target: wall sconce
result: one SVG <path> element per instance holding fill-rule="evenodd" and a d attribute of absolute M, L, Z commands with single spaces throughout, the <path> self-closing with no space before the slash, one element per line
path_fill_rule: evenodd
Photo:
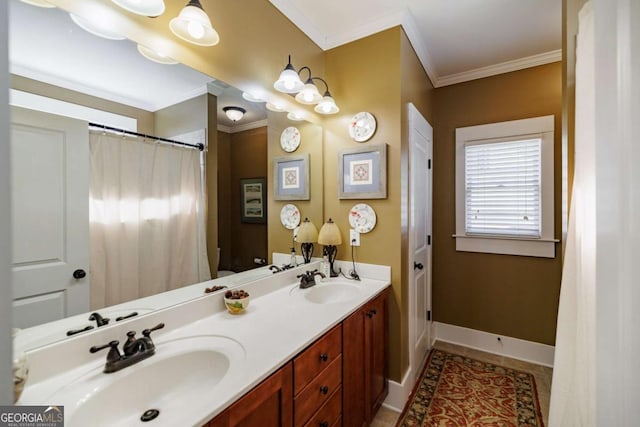
<path fill-rule="evenodd" d="M 225 113 L 227 117 L 235 123 L 239 120 L 241 120 L 246 112 L 245 108 L 234 106 L 227 106 L 222 109 Z"/>
<path fill-rule="evenodd" d="M 342 244 L 341 236 L 339 228 L 330 218 L 321 228 L 318 237 L 318 244 L 324 245 L 323 252 L 323 256 L 327 256 L 330 264 L 330 277 L 337 277 L 338 273 L 334 269 L 334 262 L 336 258 L 337 252 L 336 246 Z"/>
<path fill-rule="evenodd" d="M 190 0 L 188 4 L 183 8 L 178 17 L 173 18 L 170 22 L 170 29 L 176 36 L 188 42 L 202 46 L 211 46 L 216 45 L 219 41 L 219 36 L 213 27 L 209 18 L 202 6 L 199 0 Z"/>
<path fill-rule="evenodd" d="M 307 105 L 313 105 L 317 104 L 313 110 L 321 114 L 333 114 L 338 113 L 339 109 L 330 94 L 327 82 L 321 78 L 313 76 L 310 68 L 305 66 L 296 71 L 291 62 L 291 57 L 289 54 L 288 63 L 281 73 L 278 79 L 274 84 L 274 88 L 282 93 L 296 94 L 295 98 L 297 102 Z M 319 91 L 313 80 L 321 80 L 325 85 L 326 89 L 324 95 L 320 95 Z M 308 74 L 308 78 L 304 83 L 300 78 L 300 74 L 303 70 L 307 70 Z"/>
<path fill-rule="evenodd" d="M 299 228 L 297 236 L 297 241 L 301 243 L 301 250 L 303 257 L 305 263 L 309 263 L 313 254 L 313 243 L 317 241 L 318 237 L 318 233 L 317 229 L 313 223 L 306 217 Z"/>
<path fill-rule="evenodd" d="M 163 14 L 165 10 L 164 0 L 147 0 L 143 1 L 139 0 L 112 0 L 113 3 L 126 10 L 132 13 L 149 17 L 157 17 Z"/>
<path fill-rule="evenodd" d="M 93 19 L 91 21 L 82 17 L 69 13 L 70 16 L 73 22 L 81 28 L 89 33 L 94 35 L 100 37 L 110 40 L 123 40 L 127 38 L 111 30 L 108 24 L 100 21 L 99 18 Z"/>
<path fill-rule="evenodd" d="M 179 62 L 166 55 L 162 53 L 154 50 L 142 45 L 138 44 L 137 49 L 141 55 L 148 59 L 157 63 L 169 65 L 176 64 Z"/>

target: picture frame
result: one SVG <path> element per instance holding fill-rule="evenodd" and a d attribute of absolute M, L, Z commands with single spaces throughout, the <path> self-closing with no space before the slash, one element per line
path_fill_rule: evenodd
<path fill-rule="evenodd" d="M 387 147 L 386 143 L 381 145 L 370 145 L 363 147 L 341 149 L 338 153 L 338 189 L 339 199 L 383 199 L 387 198 L 387 165 L 386 167 Z"/>
<path fill-rule="evenodd" d="M 261 177 L 259 178 L 240 179 L 241 201 L 241 222 L 246 223 L 266 223 L 267 214 L 266 213 L 267 208 L 266 185 L 266 178 Z"/>
<path fill-rule="evenodd" d="M 306 153 L 301 155 L 280 157 L 274 158 L 273 168 L 274 184 L 274 200 L 310 200 L 309 183 L 309 155 Z"/>

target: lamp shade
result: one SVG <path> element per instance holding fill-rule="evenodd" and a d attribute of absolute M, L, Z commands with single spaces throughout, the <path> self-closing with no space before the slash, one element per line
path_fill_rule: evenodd
<path fill-rule="evenodd" d="M 304 85 L 298 74 L 291 63 L 290 55 L 289 57 L 288 63 L 281 73 L 278 79 L 274 84 L 274 88 L 279 91 L 285 93 L 296 93 L 303 89 Z"/>
<path fill-rule="evenodd" d="M 334 100 L 331 96 L 327 90 L 324 95 L 322 99 L 316 106 L 314 109 L 317 112 L 323 114 L 335 114 L 339 112 L 339 109 Z"/>
<path fill-rule="evenodd" d="M 84 30 L 96 36 L 111 40 L 123 40 L 127 38 L 113 31 L 108 24 L 102 21 L 98 18 L 91 21 L 77 15 L 70 13 L 70 17 L 74 23 Z"/>
<path fill-rule="evenodd" d="M 235 122 L 239 120 L 243 117 L 246 112 L 245 108 L 234 106 L 228 106 L 223 108 L 223 110 L 229 119 Z"/>
<path fill-rule="evenodd" d="M 318 235 L 318 243 L 322 245 L 331 245 L 336 246 L 342 244 L 341 236 L 339 228 L 336 223 L 333 222 L 331 218 L 322 226 Z"/>
<path fill-rule="evenodd" d="M 163 14 L 165 10 L 164 0 L 112 0 L 113 3 L 126 10 L 132 13 L 144 16 L 153 17 L 157 17 Z"/>
<path fill-rule="evenodd" d="M 310 79 L 305 84 L 303 88 L 295 97 L 296 101 L 303 104 L 309 105 L 314 104 L 318 104 L 322 99 L 317 87 Z"/>
<path fill-rule="evenodd" d="M 199 0 L 190 0 L 188 4 L 183 8 L 179 15 L 171 20 L 169 25 L 172 32 L 178 37 L 188 42 L 202 46 L 211 46 L 216 45 L 219 41 L 219 36 L 213 27 L 209 18 L 202 6 Z"/>
<path fill-rule="evenodd" d="M 170 57 L 160 52 L 154 50 L 142 45 L 138 44 L 137 48 L 140 54 L 146 58 L 157 63 L 170 65 L 173 64 L 179 63 Z"/>
<path fill-rule="evenodd" d="M 23 2 L 34 6 L 46 8 L 52 8 L 56 7 L 56 6 L 50 3 L 45 0 L 22 0 Z"/>
<path fill-rule="evenodd" d="M 306 217 L 300 226 L 298 231 L 296 240 L 301 243 L 312 243 L 317 242 L 318 236 L 318 232 L 316 226 Z"/>

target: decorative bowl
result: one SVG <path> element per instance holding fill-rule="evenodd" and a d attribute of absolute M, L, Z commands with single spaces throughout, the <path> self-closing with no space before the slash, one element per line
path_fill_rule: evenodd
<path fill-rule="evenodd" d="M 224 299 L 224 303 L 229 313 L 234 314 L 239 314 L 245 311 L 249 304 L 250 298 L 249 294 L 242 290 L 238 290 L 230 291 L 230 290 L 225 293 Z"/>

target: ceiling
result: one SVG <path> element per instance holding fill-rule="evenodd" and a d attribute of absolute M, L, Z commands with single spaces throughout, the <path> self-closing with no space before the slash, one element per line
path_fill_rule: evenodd
<path fill-rule="evenodd" d="M 561 0 L 323 0 L 268 0 L 322 48 L 329 49 L 401 24 L 432 82 L 437 87 L 561 60 Z M 87 33 L 72 22 L 67 13 L 59 9 L 44 9 L 11 0 L 9 19 L 9 48 L 12 73 L 150 111 L 154 111 L 207 92 L 218 94 L 219 123 L 231 129 L 234 125 L 222 112 L 222 106 L 239 104 L 248 110 L 242 123 L 264 120 L 267 116 L 263 104 L 249 103 L 242 99 L 239 91 L 221 82 L 209 83 L 214 79 L 182 65 L 161 65 L 142 58 L 133 42 L 106 40 Z"/>
<path fill-rule="evenodd" d="M 402 26 L 435 87 L 457 83 L 561 60 L 562 0 L 312 0 L 311 0 L 268 0 L 274 5 L 320 47 L 327 50 L 397 25 Z"/>

